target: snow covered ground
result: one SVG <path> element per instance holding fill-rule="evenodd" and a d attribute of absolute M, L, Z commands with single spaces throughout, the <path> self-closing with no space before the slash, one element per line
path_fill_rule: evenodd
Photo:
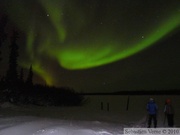
<path fill-rule="evenodd" d="M 22 105 L 16 106 L 9 103 L 2 103 L 0 111 L 0 135 L 123 135 L 123 128 L 128 127 L 130 128 L 135 127 L 146 127 L 147 121 L 147 114 L 142 103 L 138 103 L 139 109 L 135 109 L 133 104 L 138 102 L 139 102 L 136 97 L 131 97 L 130 107 L 128 111 L 125 109 L 117 111 L 111 111 L 101 110 L 96 108 L 89 105 L 80 107 L 49 107 L 27 106 Z M 162 110 L 162 107 L 160 107 L 160 112 L 158 116 L 158 127 L 167 127 L 167 121 L 165 126 L 163 123 L 164 117 Z M 176 123 L 175 121 L 176 126 L 179 125 L 179 110 L 176 109 Z M 124 108 L 127 102 L 120 102 L 121 106 Z M 177 101 L 179 100 L 179 97 L 172 98 Z M 179 106 L 179 103 L 174 106 L 177 107 Z M 145 96 L 144 99 L 148 99 Z"/>
<path fill-rule="evenodd" d="M 97 111 L 96 113 L 82 113 L 81 108 L 82 107 L 63 108 L 51 107 L 23 106 L 15 106 L 9 103 L 4 103 L 2 106 L 1 110 L 0 123 L 0 135 L 118 135 L 123 134 L 123 126 L 126 126 L 117 122 L 119 121 L 110 121 L 110 118 L 108 118 L 109 114 L 104 114 L 100 116 L 97 115 Z"/>
<path fill-rule="evenodd" d="M 118 130 L 118 127 L 111 124 L 98 122 L 99 121 L 94 121 L 90 122 L 86 121 L 63 120 L 51 119 L 47 118 L 43 118 L 23 116 L 15 116 L 17 117 L 13 117 L 1 118 L 0 121 L 1 119 L 0 125 L 1 123 L 0 130 L 0 135 L 117 135 L 122 133 L 121 130 Z"/>

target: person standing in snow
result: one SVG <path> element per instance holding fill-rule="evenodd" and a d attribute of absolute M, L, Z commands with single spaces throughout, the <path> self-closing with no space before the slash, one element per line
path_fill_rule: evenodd
<path fill-rule="evenodd" d="M 167 99 L 165 103 L 164 112 L 165 113 L 165 117 L 167 117 L 168 126 L 171 127 L 175 126 L 174 125 L 174 109 L 171 103 L 171 100 L 169 99 Z"/>
<path fill-rule="evenodd" d="M 150 99 L 146 107 L 147 110 L 149 115 L 148 122 L 148 128 L 152 127 L 151 126 L 152 121 L 153 119 L 154 128 L 158 127 L 157 126 L 157 113 L 158 107 L 153 98 L 150 98 Z"/>

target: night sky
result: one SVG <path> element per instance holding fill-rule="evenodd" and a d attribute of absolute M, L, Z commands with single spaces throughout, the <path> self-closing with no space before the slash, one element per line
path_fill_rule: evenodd
<path fill-rule="evenodd" d="M 20 55 L 18 59 L 19 66 L 28 69 L 32 63 L 35 76 L 34 83 L 40 83 L 50 85 L 71 87 L 77 91 L 88 92 L 111 92 L 125 90 L 153 90 L 180 89 L 180 0 L 0 0 L 0 15 L 7 14 L 9 19 L 6 30 L 9 35 L 11 28 L 15 27 L 19 32 L 19 38 L 17 42 L 20 48 L 19 51 Z M 6 71 L 8 54 L 8 41 L 6 41 L 0 50 L 2 50 L 1 75 Z"/>

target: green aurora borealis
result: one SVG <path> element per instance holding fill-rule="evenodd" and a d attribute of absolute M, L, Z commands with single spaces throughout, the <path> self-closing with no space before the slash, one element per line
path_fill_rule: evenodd
<path fill-rule="evenodd" d="M 177 0 L 171 2 L 167 0 L 166 1 L 160 0 L 149 0 L 145 1 L 141 0 L 136 1 L 134 0 L 87 0 L 34 0 L 30 1 L 20 0 L 6 0 L 4 3 L 6 10 L 12 21 L 24 34 L 26 38 L 26 43 L 25 47 L 26 57 L 21 59 L 21 65 L 28 68 L 32 63 L 34 71 L 44 79 L 48 85 L 54 84 L 54 79 L 50 72 L 48 72 L 48 68 L 43 68 L 43 58 L 57 62 L 60 66 L 67 70 L 85 70 L 109 64 L 131 56 L 151 46 L 167 37 L 168 34 L 176 32 L 180 24 L 180 2 Z"/>

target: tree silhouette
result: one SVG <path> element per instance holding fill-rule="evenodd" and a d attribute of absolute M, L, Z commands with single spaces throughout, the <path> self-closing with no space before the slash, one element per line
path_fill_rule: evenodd
<path fill-rule="evenodd" d="M 24 70 L 25 69 L 21 68 L 19 78 L 21 83 L 25 82 L 24 81 Z"/>
<path fill-rule="evenodd" d="M 32 64 L 29 69 L 29 73 L 27 78 L 26 83 L 28 86 L 32 86 L 33 84 L 33 77 Z"/>
<path fill-rule="evenodd" d="M 1 17 L 0 22 L 0 47 L 1 47 L 7 36 L 5 32 L 5 28 L 7 23 L 7 15 L 6 17 L 5 15 Z M 1 61 L 1 56 L 0 59 Z M 1 51 L 0 53 L 1 55 Z"/>
<path fill-rule="evenodd" d="M 7 83 L 11 83 L 9 84 L 11 85 L 15 84 L 18 80 L 17 66 L 18 66 L 17 62 L 18 54 L 18 45 L 16 43 L 18 36 L 18 35 L 17 31 L 13 31 L 13 33 L 11 43 L 9 47 L 10 47 L 9 63 L 9 67 L 7 71 L 6 78 Z"/>

